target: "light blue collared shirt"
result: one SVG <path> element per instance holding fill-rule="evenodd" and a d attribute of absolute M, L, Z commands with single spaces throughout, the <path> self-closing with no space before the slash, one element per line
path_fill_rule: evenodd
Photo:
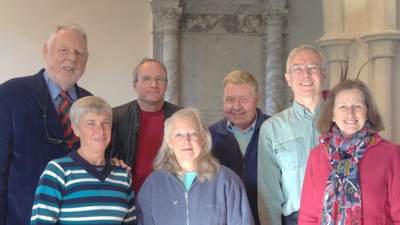
<path fill-rule="evenodd" d="M 44 71 L 44 78 L 46 83 L 48 87 L 49 92 L 54 105 L 56 109 L 58 109 L 61 99 L 59 95 L 61 91 L 61 88 L 59 87 L 50 79 L 48 74 L 47 71 Z M 77 96 L 74 85 L 71 88 L 67 90 L 69 97 L 69 101 L 70 99 L 71 103 L 75 102 L 77 100 Z"/>
<path fill-rule="evenodd" d="M 239 130 L 235 127 L 233 123 L 231 123 L 228 119 L 227 127 L 228 131 L 232 133 L 235 137 L 239 145 L 241 151 L 244 157 L 247 147 L 251 139 L 255 129 L 255 124 L 257 120 L 257 117 L 256 117 L 252 125 L 247 130 L 243 132 Z"/>
<path fill-rule="evenodd" d="M 264 224 L 281 225 L 281 214 L 287 216 L 299 210 L 300 204 L 301 191 L 307 162 L 310 150 L 319 143 L 318 137 L 320 136 L 316 128 L 316 124 L 320 113 L 320 109 L 323 101 L 321 100 L 312 114 L 304 107 L 296 102 L 289 108 L 275 115 L 264 122 L 260 130 L 258 150 L 258 201 L 260 221 Z"/>

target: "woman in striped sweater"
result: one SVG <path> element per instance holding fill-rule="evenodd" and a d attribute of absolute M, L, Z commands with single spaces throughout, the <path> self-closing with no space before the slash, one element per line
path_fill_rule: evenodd
<path fill-rule="evenodd" d="M 99 97 L 89 96 L 80 99 L 73 104 L 70 111 L 71 124 L 74 132 L 80 139 L 81 147 L 76 151 L 71 153 L 64 157 L 49 162 L 39 181 L 32 211 L 31 224 L 61 224 L 65 225 L 88 224 L 136 224 L 136 213 L 134 203 L 134 193 L 131 181 L 131 174 L 124 169 L 113 165 L 105 160 L 104 152 L 111 139 L 112 111 L 110 105 Z"/>

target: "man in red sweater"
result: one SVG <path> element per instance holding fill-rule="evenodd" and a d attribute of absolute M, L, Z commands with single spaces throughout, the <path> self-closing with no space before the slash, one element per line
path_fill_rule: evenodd
<path fill-rule="evenodd" d="M 113 117 L 112 140 L 108 152 L 108 157 L 121 159 L 132 168 L 133 182 L 135 194 L 139 192 L 141 186 L 146 178 L 153 170 L 152 163 L 161 145 L 163 137 L 164 121 L 181 107 L 165 101 L 164 98 L 168 83 L 166 68 L 162 63 L 154 59 L 143 59 L 135 69 L 133 73 L 133 87 L 137 95 L 137 99 L 113 109 Z"/>

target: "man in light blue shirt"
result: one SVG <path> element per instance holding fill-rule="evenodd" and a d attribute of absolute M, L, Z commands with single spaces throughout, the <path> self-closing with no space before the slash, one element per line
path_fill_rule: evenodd
<path fill-rule="evenodd" d="M 288 57 L 285 76 L 286 81 L 291 88 L 294 94 L 294 101 L 292 106 L 285 110 L 275 115 L 263 123 L 261 127 L 259 139 L 258 172 L 258 189 L 259 193 L 258 202 L 260 220 L 262 225 L 296 225 L 300 202 L 301 190 L 307 161 L 310 150 L 318 144 L 319 133 L 316 129 L 316 125 L 320 110 L 323 101 L 322 94 L 322 89 L 327 80 L 327 71 L 325 65 L 325 59 L 321 52 L 309 45 L 303 45 L 292 50 Z"/>

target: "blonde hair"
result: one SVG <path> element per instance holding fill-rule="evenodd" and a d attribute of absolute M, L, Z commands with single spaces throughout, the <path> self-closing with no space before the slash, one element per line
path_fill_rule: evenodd
<path fill-rule="evenodd" d="M 254 95 L 258 96 L 260 95 L 259 92 L 257 79 L 251 74 L 245 71 L 237 70 L 231 72 L 226 75 L 223 81 L 223 85 L 224 89 L 225 87 L 228 83 L 238 84 L 237 85 L 245 84 L 249 84 L 251 87 L 254 93 Z"/>
<path fill-rule="evenodd" d="M 153 163 L 154 170 L 158 170 L 162 169 L 171 173 L 176 176 L 179 175 L 181 168 L 172 149 L 168 146 L 167 141 L 167 137 L 171 137 L 173 132 L 172 128 L 172 124 L 176 121 L 177 118 L 184 117 L 190 117 L 195 119 L 200 129 L 200 135 L 204 143 L 202 150 L 199 156 L 199 162 L 197 174 L 198 180 L 202 182 L 213 179 L 211 178 L 216 175 L 219 170 L 220 166 L 219 162 L 211 155 L 212 142 L 210 132 L 201 117 L 200 110 L 193 108 L 186 108 L 180 110 L 176 112 L 169 118 L 165 122 L 164 135 L 164 139 L 161 147 Z"/>

